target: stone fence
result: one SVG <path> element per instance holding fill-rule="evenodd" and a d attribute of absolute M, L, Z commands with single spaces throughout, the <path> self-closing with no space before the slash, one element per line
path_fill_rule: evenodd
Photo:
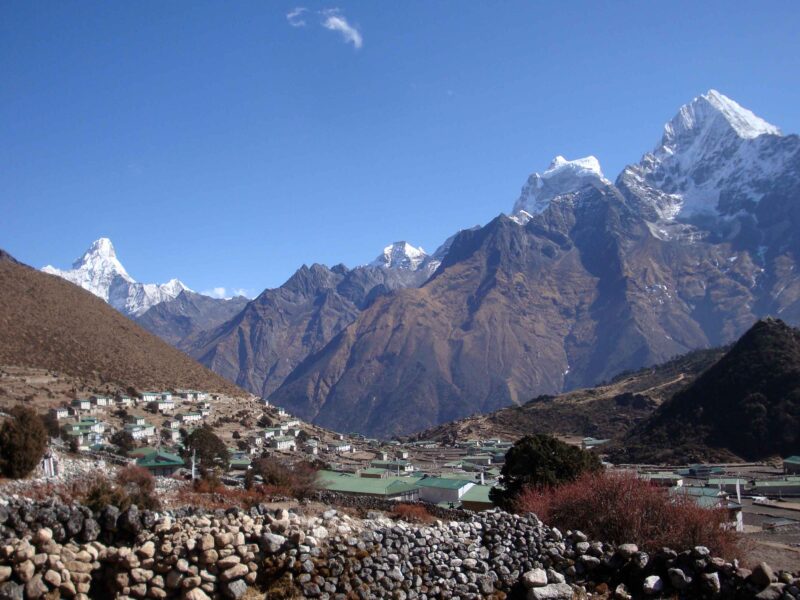
<path fill-rule="evenodd" d="M 590 540 L 580 532 L 563 532 L 546 526 L 533 515 L 519 516 L 495 510 L 469 515 L 468 519 L 414 525 L 371 512 L 365 520 L 329 509 L 313 516 L 260 505 L 246 511 L 234 508 L 209 512 L 187 509 L 158 514 L 133 508 L 123 512 L 108 507 L 96 515 L 84 507 L 15 500 L 4 505 L 0 520 L 0 599 L 101 598 L 181 598 L 185 600 L 241 599 L 253 585 L 272 598 L 391 598 L 405 600 L 440 598 L 528 598 L 532 600 L 586 598 L 759 598 L 800 599 L 800 579 L 787 572 L 774 573 L 764 564 L 750 572 L 737 564 L 713 557 L 701 546 L 680 552 L 664 549 L 651 555 L 628 543 L 618 546 Z"/>

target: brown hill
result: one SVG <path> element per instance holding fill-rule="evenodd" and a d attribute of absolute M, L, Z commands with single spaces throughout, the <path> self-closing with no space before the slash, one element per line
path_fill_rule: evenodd
<path fill-rule="evenodd" d="M 691 384 L 664 403 L 652 416 L 628 433 L 613 454 L 616 460 L 631 462 L 687 462 L 736 458 L 758 460 L 774 456 L 786 456 L 800 452 L 800 331 L 776 319 L 765 319 L 757 323 L 737 341 L 725 355 Z"/>
<path fill-rule="evenodd" d="M 692 352 L 657 366 L 619 375 L 611 381 L 592 388 L 581 389 L 555 396 L 540 396 L 521 406 L 513 406 L 489 413 L 446 423 L 414 435 L 414 439 L 431 439 L 445 441 L 498 438 L 513 440 L 531 433 L 547 433 L 565 436 L 608 438 L 618 438 L 648 418 L 659 405 L 691 384 L 705 370 L 725 353 L 724 347 Z"/>
<path fill-rule="evenodd" d="M 3 251 L 0 255 L 0 364 L 43 368 L 61 372 L 88 380 L 117 383 L 121 388 L 194 388 L 234 395 L 246 395 L 243 391 L 143 329 L 92 294 L 60 278 L 40 272 L 16 261 Z"/>

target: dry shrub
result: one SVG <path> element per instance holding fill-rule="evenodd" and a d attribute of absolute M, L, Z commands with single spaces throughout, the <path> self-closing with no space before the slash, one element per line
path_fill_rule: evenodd
<path fill-rule="evenodd" d="M 581 530 L 592 538 L 614 543 L 635 543 L 648 552 L 665 547 L 681 550 L 700 545 L 707 546 L 715 555 L 730 559 L 739 557 L 736 532 L 722 526 L 728 520 L 724 510 L 702 508 L 687 496 L 671 497 L 666 489 L 657 487 L 631 473 L 584 474 L 576 481 L 549 488 L 527 488 L 517 497 L 516 508 L 519 512 L 533 512 L 547 524 L 563 529 Z"/>
<path fill-rule="evenodd" d="M 254 462 L 251 469 L 245 475 L 245 487 L 249 488 L 260 487 L 264 494 L 287 496 L 299 499 L 309 498 L 317 489 L 316 476 L 316 469 L 310 464 L 306 462 L 297 462 L 290 467 L 273 458 L 264 457 Z M 261 486 L 256 485 L 256 476 L 260 476 L 263 482 Z"/>
<path fill-rule="evenodd" d="M 392 515 L 397 518 L 408 522 L 425 523 L 432 522 L 434 519 L 424 506 L 419 504 L 410 504 L 402 503 L 396 505 L 392 511 Z"/>
<path fill-rule="evenodd" d="M 155 493 L 155 480 L 152 474 L 146 469 L 133 465 L 129 465 L 119 470 L 116 477 L 116 481 L 125 491 L 128 495 L 131 504 L 136 504 L 139 509 L 157 510 L 160 509 L 160 503 Z"/>

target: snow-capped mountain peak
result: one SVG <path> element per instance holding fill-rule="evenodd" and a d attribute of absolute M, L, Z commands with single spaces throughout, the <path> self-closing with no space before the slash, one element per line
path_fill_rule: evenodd
<path fill-rule="evenodd" d="M 568 160 L 560 155 L 555 157 L 548 168 L 542 173 L 534 173 L 528 179 L 513 209 L 513 217 L 519 222 L 526 222 L 532 215 L 542 213 L 549 205 L 550 201 L 559 196 L 577 191 L 587 186 L 609 185 L 611 182 L 604 177 L 598 159 L 593 156 L 589 156 L 573 160 Z"/>
<path fill-rule="evenodd" d="M 659 220 L 687 219 L 698 215 L 731 216 L 741 211 L 750 212 L 763 196 L 774 174 L 783 171 L 795 154 L 794 144 L 786 142 L 779 129 L 716 90 L 710 90 L 680 108 L 677 114 L 665 125 L 661 142 L 652 152 L 645 154 L 639 164 L 627 167 L 620 176 L 620 182 L 647 204 Z"/>
<path fill-rule="evenodd" d="M 117 275 L 129 281 L 134 282 L 117 258 L 114 247 L 110 239 L 103 237 L 93 242 L 87 251 L 79 258 L 72 263 L 72 270 L 79 270 L 96 274 L 104 273 L 113 275 Z M 44 269 L 55 269 L 49 266 Z"/>
<path fill-rule="evenodd" d="M 118 310 L 129 315 L 140 315 L 152 306 L 161 302 L 175 298 L 184 290 L 192 291 L 176 278 L 164 284 L 144 284 L 136 282 L 127 272 L 118 259 L 113 245 L 110 239 L 103 237 L 93 242 L 87 251 L 78 259 L 74 261 L 70 270 L 62 270 L 49 265 L 44 267 L 41 271 L 61 277 L 83 288 L 106 301 Z"/>
<path fill-rule="evenodd" d="M 392 269 L 410 270 L 414 271 L 418 269 L 429 256 L 421 247 L 415 247 L 404 241 L 399 241 L 386 246 L 383 251 L 370 265 L 375 266 Z"/>
<path fill-rule="evenodd" d="M 681 107 L 677 115 L 665 125 L 662 146 L 669 147 L 694 138 L 701 138 L 703 142 L 722 133 L 720 130 L 733 130 L 737 136 L 743 139 L 752 139 L 764 134 L 781 135 L 780 129 L 764 120 L 726 96 L 711 88 L 707 93 L 695 98 L 689 103 Z"/>

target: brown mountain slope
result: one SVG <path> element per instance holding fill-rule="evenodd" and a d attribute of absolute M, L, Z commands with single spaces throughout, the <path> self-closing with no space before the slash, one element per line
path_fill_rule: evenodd
<path fill-rule="evenodd" d="M 501 216 L 482 229 L 459 234 L 437 273 L 422 288 L 402 290 L 377 301 L 322 350 L 302 363 L 271 397 L 278 404 L 307 419 L 332 428 L 380 435 L 405 434 L 480 412 L 488 412 L 544 394 L 593 385 L 622 371 L 657 364 L 679 354 L 732 340 L 754 321 L 751 283 L 757 268 L 746 253 L 733 263 L 726 259 L 735 252 L 728 244 L 687 243 L 680 238 L 658 239 L 614 187 L 606 185 L 559 197 L 525 226 Z"/>
<path fill-rule="evenodd" d="M 303 266 L 279 288 L 266 290 L 229 320 L 216 327 L 190 336 L 177 346 L 217 373 L 252 392 L 266 397 L 280 385 L 288 374 L 310 354 L 319 350 L 354 319 L 375 297 L 397 287 L 419 284 L 424 273 L 366 267 L 348 269 L 341 265 L 330 268 L 315 263 L 312 267 Z"/>
<path fill-rule="evenodd" d="M 540 396 L 521 406 L 513 406 L 482 415 L 476 415 L 456 421 L 443 424 L 414 435 L 414 439 L 454 440 L 499 438 L 513 440 L 530 433 L 546 433 L 578 437 L 618 438 L 644 420 L 663 402 L 688 386 L 705 370 L 725 353 L 724 347 L 692 352 L 657 366 L 622 374 L 607 383 L 554 396 Z"/>
<path fill-rule="evenodd" d="M 46 274 L 19 263 L 4 252 L 0 258 L 0 364 L 43 368 L 66 373 L 77 377 L 118 383 L 123 388 L 132 386 L 138 389 L 159 388 L 173 389 L 182 387 L 202 389 L 234 395 L 244 395 L 243 391 L 143 329 L 92 294 L 58 277 Z"/>

